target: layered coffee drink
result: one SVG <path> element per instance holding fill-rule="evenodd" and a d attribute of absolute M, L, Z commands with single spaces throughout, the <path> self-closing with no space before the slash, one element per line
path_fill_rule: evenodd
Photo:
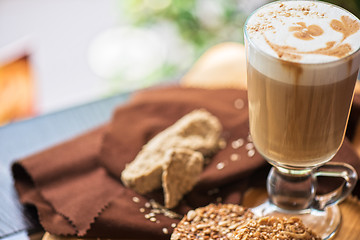
<path fill-rule="evenodd" d="M 331 159 L 341 145 L 343 140 L 353 96 L 353 90 L 357 78 L 360 61 L 360 22 L 355 16 L 343 9 L 323 2 L 313 1 L 279 1 L 266 5 L 259 9 L 248 19 L 245 32 L 246 36 L 247 52 L 249 115 L 250 131 L 257 150 L 270 162 L 278 166 L 291 167 L 313 167 L 321 164 Z"/>

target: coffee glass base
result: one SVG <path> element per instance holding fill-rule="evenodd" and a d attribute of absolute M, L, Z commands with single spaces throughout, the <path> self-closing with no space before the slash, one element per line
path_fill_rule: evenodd
<path fill-rule="evenodd" d="M 357 175 L 355 169 L 346 163 L 329 162 L 315 168 L 300 168 L 296 169 L 277 166 L 276 165 L 270 170 L 267 181 L 267 191 L 269 195 L 268 201 L 261 205 L 253 209 L 254 213 L 258 216 L 273 216 L 290 218 L 291 217 L 297 217 L 301 219 L 306 227 L 310 229 L 323 239 L 329 239 L 335 234 L 339 227 L 341 222 L 341 214 L 337 204 L 343 200 L 350 194 L 356 183 L 357 179 Z M 334 190 L 324 194 L 318 194 L 318 186 L 317 177 L 339 177 L 343 178 L 343 183 Z"/>
<path fill-rule="evenodd" d="M 292 217 L 296 217 L 300 218 L 303 222 L 305 226 L 311 229 L 319 236 L 324 240 L 331 239 L 336 233 L 341 223 L 341 213 L 339 207 L 335 205 L 327 207 L 322 211 L 314 209 L 309 209 L 298 211 L 285 210 L 280 208 L 273 204 L 269 201 L 268 201 L 252 209 L 257 218 L 258 217 L 269 216 L 284 217 L 288 218 Z"/>

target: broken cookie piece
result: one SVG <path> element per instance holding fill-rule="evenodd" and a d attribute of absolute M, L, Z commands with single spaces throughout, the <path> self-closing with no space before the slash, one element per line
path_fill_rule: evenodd
<path fill-rule="evenodd" d="M 166 151 L 175 148 L 184 148 L 200 152 L 205 155 L 209 155 L 217 150 L 222 127 L 218 119 L 206 110 L 202 109 L 199 110 L 195 110 L 183 117 L 171 126 L 158 134 L 145 145 L 133 161 L 127 165 L 123 172 L 122 171 L 121 179 L 124 185 L 135 190 L 138 193 L 143 194 L 152 191 L 161 187 L 161 182 L 163 167 L 167 162 L 167 158 L 165 156 Z"/>
<path fill-rule="evenodd" d="M 163 167 L 162 180 L 162 186 L 164 191 L 165 205 L 166 208 L 171 208 L 175 207 L 185 194 L 192 190 L 198 180 L 198 178 L 203 169 L 204 159 L 201 153 L 192 150 L 181 148 L 175 148 L 168 151 L 166 155 L 168 159 L 166 163 Z"/>
<path fill-rule="evenodd" d="M 243 240 L 257 240 L 278 239 L 301 240 L 322 240 L 313 232 L 310 229 L 306 228 L 300 219 L 295 217 L 287 218 L 268 217 L 264 217 L 256 220 L 251 220 L 246 224 L 236 230 L 234 239 Z"/>

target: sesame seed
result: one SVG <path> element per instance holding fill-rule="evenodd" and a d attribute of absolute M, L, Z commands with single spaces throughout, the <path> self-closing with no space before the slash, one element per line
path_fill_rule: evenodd
<path fill-rule="evenodd" d="M 157 219 L 155 217 L 151 217 L 150 220 L 152 222 L 156 222 Z"/>
<path fill-rule="evenodd" d="M 190 210 L 187 214 L 187 220 L 189 221 L 193 220 L 196 216 L 197 215 L 195 211 L 194 210 Z"/>
<path fill-rule="evenodd" d="M 248 142 L 253 142 L 252 136 L 249 134 L 247 138 Z"/>
<path fill-rule="evenodd" d="M 238 139 L 232 142 L 232 148 L 237 149 L 241 147 L 242 145 L 243 147 L 244 142 L 245 141 L 241 138 Z"/>
<path fill-rule="evenodd" d="M 162 230 L 164 234 L 168 234 L 168 229 L 167 228 L 163 228 Z"/>
<path fill-rule="evenodd" d="M 249 150 L 247 154 L 249 158 L 250 157 L 253 157 L 255 155 L 255 151 L 256 150 L 252 149 L 250 150 Z"/>
<path fill-rule="evenodd" d="M 239 159 L 239 155 L 237 154 L 231 154 L 230 159 L 232 161 L 237 161 Z"/>
<path fill-rule="evenodd" d="M 196 227 L 196 229 L 203 229 L 209 226 L 206 224 L 198 224 Z"/>
<path fill-rule="evenodd" d="M 132 198 L 133 202 L 138 203 L 140 202 L 140 199 L 138 197 L 134 197 Z"/>
<path fill-rule="evenodd" d="M 152 209 L 151 212 L 155 214 L 160 214 L 161 213 L 160 209 Z"/>
<path fill-rule="evenodd" d="M 239 98 L 240 99 L 236 99 L 234 103 L 235 108 L 240 110 L 240 109 L 244 108 L 244 104 L 245 105 L 243 100 Z"/>
<path fill-rule="evenodd" d="M 177 224 L 176 223 L 172 223 L 171 226 L 173 228 L 175 228 Z"/>
<path fill-rule="evenodd" d="M 217 164 L 216 167 L 219 171 L 220 170 L 224 168 L 225 167 L 225 163 L 223 162 L 221 162 Z"/>
<path fill-rule="evenodd" d="M 218 145 L 219 143 L 219 148 L 221 149 L 225 149 L 227 144 L 226 145 L 226 141 L 224 139 L 220 139 Z"/>
<path fill-rule="evenodd" d="M 248 150 L 250 150 L 254 148 L 254 144 L 253 143 L 250 143 L 246 144 L 245 148 Z"/>
<path fill-rule="evenodd" d="M 152 205 L 148 202 L 146 202 L 145 205 L 146 208 L 150 208 L 151 206 Z"/>
<path fill-rule="evenodd" d="M 145 208 L 141 208 L 138 210 L 142 213 L 144 213 L 145 212 Z"/>

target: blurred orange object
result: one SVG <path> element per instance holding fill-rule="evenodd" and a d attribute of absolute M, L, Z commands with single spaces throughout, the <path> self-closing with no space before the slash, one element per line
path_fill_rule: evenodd
<path fill-rule="evenodd" d="M 0 66 L 0 125 L 2 125 L 12 121 L 29 117 L 34 115 L 34 85 L 33 76 L 28 56 L 24 54 L 24 56 Z"/>

